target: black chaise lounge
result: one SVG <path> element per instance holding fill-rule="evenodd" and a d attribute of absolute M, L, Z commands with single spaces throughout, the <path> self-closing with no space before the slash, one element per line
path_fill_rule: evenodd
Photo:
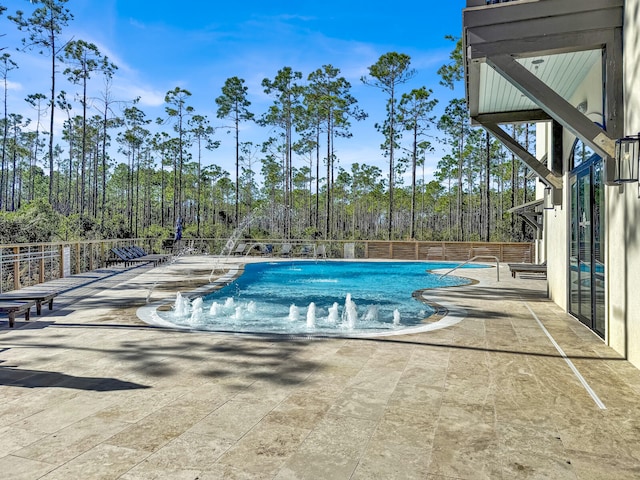
<path fill-rule="evenodd" d="M 167 260 L 172 255 L 166 254 L 145 254 L 143 255 L 136 251 L 130 249 L 131 247 L 127 248 L 123 247 L 115 247 L 110 250 L 115 256 L 117 260 L 111 260 L 107 263 L 114 263 L 123 262 L 127 266 L 138 263 L 152 263 L 156 266 L 161 263 Z"/>
<path fill-rule="evenodd" d="M 246 252 L 247 248 L 247 244 L 245 243 L 239 243 L 235 249 L 232 253 L 234 255 L 244 255 Z"/>
<path fill-rule="evenodd" d="M 170 254 L 166 254 L 158 253 L 160 254 L 150 253 L 146 252 L 142 247 L 135 245 L 129 247 L 125 247 L 127 251 L 128 251 L 132 254 L 138 258 L 143 258 L 143 257 L 155 262 L 162 263 L 167 261 L 173 256 Z"/>
<path fill-rule="evenodd" d="M 522 273 L 543 274 L 546 278 L 547 270 L 547 266 L 546 262 L 541 264 L 521 263 L 509 263 L 508 265 L 510 269 L 512 277 L 515 278 L 517 273 Z"/>
<path fill-rule="evenodd" d="M 115 255 L 116 259 L 108 262 L 113 263 L 123 262 L 126 267 L 136 263 L 154 263 L 156 266 L 158 262 L 148 258 L 139 257 L 135 257 L 129 253 L 122 249 L 114 247 L 110 251 Z"/>
<path fill-rule="evenodd" d="M 280 256 L 285 257 L 290 257 L 291 255 L 292 250 L 292 246 L 290 243 L 286 243 L 282 245 L 280 252 Z"/>

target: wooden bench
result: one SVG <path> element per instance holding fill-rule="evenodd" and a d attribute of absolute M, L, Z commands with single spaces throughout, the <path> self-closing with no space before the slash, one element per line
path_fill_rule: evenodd
<path fill-rule="evenodd" d="M 525 273 L 544 274 L 546 277 L 547 271 L 547 267 L 546 263 L 540 264 L 515 263 L 508 264 L 512 277 L 515 278 L 517 273 Z"/>
<path fill-rule="evenodd" d="M 48 309 L 53 310 L 53 300 L 58 294 L 58 292 L 48 291 L 12 291 L 0 294 L 0 301 L 5 301 L 24 300 L 28 301 L 32 300 L 35 301 L 37 315 L 41 315 L 42 305 L 44 303 L 48 304 Z"/>
<path fill-rule="evenodd" d="M 24 313 L 25 315 L 25 321 L 29 321 L 30 317 L 30 311 L 31 307 L 35 305 L 35 301 L 10 301 L 0 301 L 0 313 L 4 313 L 8 314 L 9 322 L 9 327 L 12 328 L 14 327 L 15 319 L 16 315 Z"/>

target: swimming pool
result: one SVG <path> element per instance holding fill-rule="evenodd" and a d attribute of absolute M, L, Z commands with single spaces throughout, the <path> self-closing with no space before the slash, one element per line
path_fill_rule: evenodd
<path fill-rule="evenodd" d="M 365 334 L 403 331 L 424 324 L 425 320 L 435 312 L 434 308 L 420 300 L 414 293 L 424 289 L 468 284 L 469 279 L 453 276 L 441 277 L 426 270 L 453 268 L 457 263 L 324 261 L 320 262 L 299 261 L 248 263 L 242 274 L 220 289 L 203 297 L 196 297 L 190 300 L 178 295 L 173 308 L 160 308 L 155 312 L 157 324 L 199 330 L 247 333 L 314 334 L 326 335 Z"/>

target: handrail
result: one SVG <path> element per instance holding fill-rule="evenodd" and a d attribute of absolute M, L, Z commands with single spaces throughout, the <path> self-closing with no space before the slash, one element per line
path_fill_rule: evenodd
<path fill-rule="evenodd" d="M 490 258 L 496 260 L 496 265 L 497 281 L 500 282 L 499 275 L 499 261 L 498 257 L 489 255 L 478 255 L 458 265 L 449 271 L 441 275 L 438 279 L 441 279 L 456 270 L 477 259 L 486 258 Z"/>

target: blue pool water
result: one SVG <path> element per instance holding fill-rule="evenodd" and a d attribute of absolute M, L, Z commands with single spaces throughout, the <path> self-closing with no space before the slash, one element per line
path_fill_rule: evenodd
<path fill-rule="evenodd" d="M 247 263 L 243 274 L 231 283 L 201 299 L 195 299 L 189 302 L 179 298 L 171 311 L 158 311 L 157 315 L 165 322 L 176 326 L 202 330 L 266 333 L 315 334 L 346 334 L 354 331 L 368 333 L 401 330 L 419 325 L 434 312 L 431 307 L 413 297 L 414 291 L 429 288 L 467 284 L 467 279 L 451 276 L 440 279 L 439 275 L 428 273 L 427 269 L 453 268 L 456 263 L 412 262 L 345 262 L 327 261 L 319 262 L 291 262 Z"/>

